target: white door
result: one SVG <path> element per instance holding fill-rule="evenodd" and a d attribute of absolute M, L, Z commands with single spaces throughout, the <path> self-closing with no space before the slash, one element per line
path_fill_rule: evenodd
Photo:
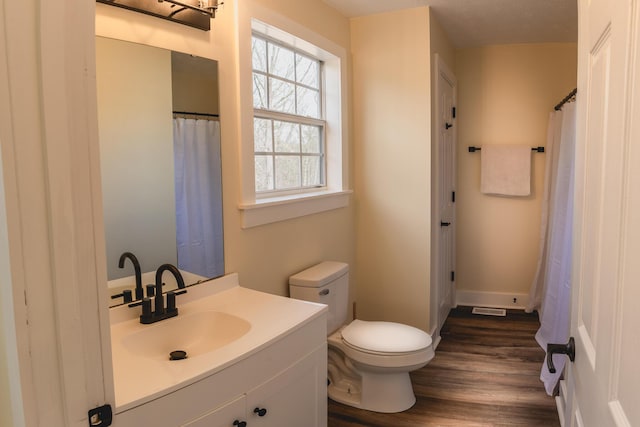
<path fill-rule="evenodd" d="M 567 365 L 568 390 L 564 426 L 640 426 L 640 368 L 637 362 L 640 349 L 640 315 L 636 305 L 640 298 L 640 131 L 640 75 L 636 62 L 639 54 L 638 35 L 639 3 L 635 0 L 579 0 L 580 18 L 576 165 L 574 258 L 571 331 L 576 347 L 575 363 Z"/>
<path fill-rule="evenodd" d="M 455 292 L 455 220 L 456 128 L 454 113 L 456 80 L 454 75 L 438 55 L 435 56 L 437 74 L 436 91 L 436 118 L 437 135 L 436 139 L 437 179 L 436 199 L 437 203 L 435 217 L 438 243 L 435 249 L 437 258 L 437 307 L 438 319 L 437 323 L 438 333 L 454 304 Z"/>

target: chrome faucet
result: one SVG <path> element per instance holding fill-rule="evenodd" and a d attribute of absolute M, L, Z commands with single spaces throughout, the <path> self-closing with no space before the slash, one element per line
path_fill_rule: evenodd
<path fill-rule="evenodd" d="M 157 269 L 155 277 L 155 290 L 153 311 L 151 307 L 152 301 L 150 297 L 144 298 L 142 302 L 142 313 L 140 317 L 140 322 L 144 324 L 149 324 L 172 317 L 177 316 L 178 312 L 176 305 L 176 296 L 181 294 L 186 293 L 184 280 L 179 270 L 171 264 L 163 264 Z M 162 291 L 162 276 L 165 271 L 172 273 L 176 280 L 178 287 L 182 291 L 171 291 L 167 292 L 166 308 Z"/>

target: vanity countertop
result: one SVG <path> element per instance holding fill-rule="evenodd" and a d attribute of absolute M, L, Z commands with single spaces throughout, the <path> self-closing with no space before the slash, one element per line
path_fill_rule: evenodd
<path fill-rule="evenodd" d="M 188 288 L 188 294 L 177 296 L 179 316 L 149 325 L 139 324 L 140 307 L 130 308 L 125 305 L 110 309 L 112 354 L 116 405 L 116 412 L 122 412 L 172 392 L 218 372 L 252 355 L 321 315 L 327 310 L 326 306 L 287 298 L 240 287 L 237 274 L 231 274 L 207 283 Z M 166 328 L 168 335 L 172 333 L 169 322 L 194 314 L 208 311 L 223 313 L 243 319 L 249 323 L 248 331 L 234 341 L 212 351 L 177 361 L 169 361 L 169 357 L 150 358 L 135 354 L 123 344 L 138 332 L 151 328 Z"/>

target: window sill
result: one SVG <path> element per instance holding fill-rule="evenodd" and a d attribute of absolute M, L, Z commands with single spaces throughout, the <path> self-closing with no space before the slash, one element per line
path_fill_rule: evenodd
<path fill-rule="evenodd" d="M 238 205 L 241 211 L 242 223 L 242 228 L 249 228 L 326 211 L 341 208 L 348 206 L 351 190 L 344 191 L 326 191 L 308 194 L 268 198 L 257 200 L 255 203 Z"/>

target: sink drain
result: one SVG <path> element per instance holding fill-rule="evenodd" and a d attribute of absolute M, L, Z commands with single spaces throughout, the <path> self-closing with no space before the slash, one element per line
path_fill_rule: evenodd
<path fill-rule="evenodd" d="M 186 351 L 180 350 L 176 350 L 169 353 L 169 360 L 182 360 L 187 358 L 187 354 Z"/>

